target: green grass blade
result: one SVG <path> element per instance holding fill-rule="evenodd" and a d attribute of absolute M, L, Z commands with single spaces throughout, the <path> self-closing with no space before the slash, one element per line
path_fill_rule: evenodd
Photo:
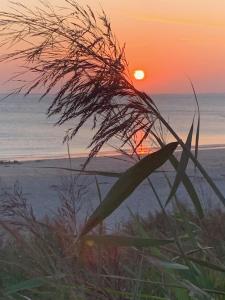
<path fill-rule="evenodd" d="M 197 213 L 200 218 L 204 218 L 204 214 L 202 206 L 200 200 L 196 191 L 191 181 L 184 171 L 182 181 L 185 188 L 191 199 Z M 179 163 L 175 156 L 173 154 L 170 159 L 170 161 L 173 166 L 177 171 L 179 164 Z"/>
<path fill-rule="evenodd" d="M 47 169 L 56 169 L 68 171 L 76 172 L 80 173 L 84 175 L 97 175 L 109 177 L 115 177 L 117 178 L 119 177 L 124 173 L 120 172 L 109 172 L 105 171 L 91 170 L 87 170 L 77 169 L 62 167 L 55 167 L 47 166 L 45 167 L 38 167 L 36 168 Z"/>
<path fill-rule="evenodd" d="M 134 191 L 139 184 L 155 170 L 158 168 L 168 160 L 176 148 L 178 144 L 176 141 L 165 146 L 164 148 L 145 157 L 133 166 L 123 173 L 117 181 L 112 187 L 101 204 L 97 207 L 93 214 L 89 218 L 81 233 L 81 236 L 86 234 L 107 217 Z"/>
<path fill-rule="evenodd" d="M 200 128 L 200 110 L 198 100 L 197 94 L 194 87 L 193 82 L 189 79 L 194 95 L 195 101 L 197 106 L 198 118 L 196 131 L 195 148 L 195 158 L 197 161 L 198 157 L 198 148 L 199 144 Z"/>
<path fill-rule="evenodd" d="M 202 206 L 198 195 L 191 181 L 184 171 L 183 175 L 183 179 L 182 177 L 183 184 L 192 201 L 196 211 L 199 217 L 202 218 L 204 217 L 204 214 Z M 175 156 L 174 154 L 169 158 L 170 162 L 176 171 L 177 169 L 178 171 L 179 162 Z M 163 147 L 163 142 L 156 136 L 154 134 L 154 136 L 161 147 L 162 145 Z"/>
<path fill-rule="evenodd" d="M 174 183 L 172 187 L 168 198 L 166 202 L 166 206 L 167 205 L 175 194 L 180 184 L 183 180 L 183 178 L 186 168 L 188 164 L 189 158 L 189 154 L 188 156 L 185 150 L 183 150 L 181 156 L 179 164 L 177 169 L 177 173 L 175 178 Z M 191 146 L 193 131 L 194 122 L 193 121 L 186 141 L 186 146 L 189 151 L 191 150 Z"/>
<path fill-rule="evenodd" d="M 127 236 L 111 235 L 101 235 L 103 236 L 95 235 L 87 235 L 82 238 L 82 241 L 84 241 L 84 243 L 92 245 L 93 244 L 105 246 L 109 246 L 130 247 L 157 247 L 173 243 L 175 239 L 155 239 L 147 238 L 131 237 Z"/>
<path fill-rule="evenodd" d="M 197 161 L 198 157 L 198 152 L 199 142 L 200 128 L 200 117 L 198 117 L 198 120 L 196 132 L 195 149 L 195 158 Z"/>
<path fill-rule="evenodd" d="M 196 166 L 207 182 L 219 199 L 223 204 L 225 207 L 225 198 L 223 194 L 212 179 L 205 169 L 198 160 L 196 160 L 195 156 L 192 154 L 190 150 L 188 150 L 186 146 L 181 139 L 167 121 L 161 116 L 157 110 L 154 110 L 159 119 L 162 123 L 167 129 L 174 137 L 185 151 L 186 151 L 187 154 Z"/>
<path fill-rule="evenodd" d="M 7 294 L 14 294 L 18 292 L 20 292 L 26 290 L 30 290 L 34 288 L 37 288 L 43 285 L 44 284 L 44 280 L 41 278 L 35 278 L 27 280 L 14 284 L 9 287 L 8 287 L 6 291 L 4 292 Z"/>
<path fill-rule="evenodd" d="M 187 256 L 186 255 L 186 259 L 187 259 L 197 264 L 210 269 L 217 271 L 222 272 L 224 273 L 225 271 L 225 267 L 216 265 L 212 263 L 198 259 L 193 257 Z"/>
<path fill-rule="evenodd" d="M 99 201 L 101 204 L 102 200 L 102 196 L 100 186 L 97 178 L 95 175 L 95 181 L 98 195 Z"/>
<path fill-rule="evenodd" d="M 182 280 L 181 283 L 189 290 L 189 294 L 193 299 L 197 299 L 212 300 L 211 296 L 205 291 L 201 288 L 197 286 L 191 282 L 187 280 Z"/>
<path fill-rule="evenodd" d="M 158 268 L 164 269 L 175 270 L 189 270 L 189 267 L 185 265 L 178 263 L 176 263 L 168 261 L 162 260 L 161 258 L 154 256 L 150 256 L 146 257 L 147 261 L 151 264 Z"/>

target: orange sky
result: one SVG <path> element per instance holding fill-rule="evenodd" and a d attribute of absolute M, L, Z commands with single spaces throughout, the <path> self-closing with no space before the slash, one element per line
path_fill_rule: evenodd
<path fill-rule="evenodd" d="M 141 0 L 137 1 L 129 0 L 100 0 L 96 1 L 92 0 L 80 0 L 79 3 L 87 3 L 92 7 L 97 8 L 101 5 L 111 19 L 112 27 L 119 38 L 121 42 L 126 42 L 126 52 L 131 72 L 136 68 L 145 70 L 146 74 L 146 80 L 136 83 L 137 87 L 153 93 L 157 92 L 161 93 L 175 92 L 179 93 L 191 91 L 187 76 L 191 78 L 198 92 L 225 92 L 225 1 L 221 0 Z M 0 66 L 0 84 L 6 77 L 14 66 Z M 1 0 L 0 9 L 6 9 L 8 4 L 8 0 Z M 22 3 L 30 3 L 30 5 L 39 5 L 37 0 L 26 0 Z M 51 0 L 50 2 L 54 4 L 63 4 L 63 0 Z M 2 83 L 0 90 L 4 91 L 5 87 Z"/>

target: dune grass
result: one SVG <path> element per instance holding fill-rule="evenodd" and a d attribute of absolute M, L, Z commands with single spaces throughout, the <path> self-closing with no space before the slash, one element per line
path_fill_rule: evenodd
<path fill-rule="evenodd" d="M 129 299 L 225 299 L 225 267 L 224 263 L 225 251 L 225 234 L 224 221 L 225 213 L 219 209 L 209 213 L 201 220 L 195 213 L 178 203 L 175 211 L 165 216 L 165 212 L 159 212 L 144 219 L 140 216 L 131 215 L 130 220 L 120 230 L 109 235 L 104 229 L 104 223 L 98 226 L 92 235 L 87 235 L 81 240 L 77 242 L 77 237 L 72 226 L 68 226 L 66 219 L 62 220 L 60 215 L 53 220 L 37 221 L 28 206 L 24 205 L 24 201 L 17 197 L 5 211 L 5 215 L 14 216 L 5 221 L 1 221 L 2 244 L 0 250 L 0 269 L 1 299 Z"/>

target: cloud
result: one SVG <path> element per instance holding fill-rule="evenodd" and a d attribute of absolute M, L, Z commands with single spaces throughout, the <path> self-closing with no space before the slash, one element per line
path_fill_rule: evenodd
<path fill-rule="evenodd" d="M 181 18 L 169 17 L 165 17 L 149 15 L 141 16 L 140 14 L 139 16 L 135 15 L 129 16 L 139 21 L 150 22 L 154 22 L 170 24 L 189 25 L 211 26 L 222 27 L 220 26 L 225 26 L 225 22 L 224 21 L 216 20 L 211 20 L 203 19 L 201 20 L 189 18 Z"/>

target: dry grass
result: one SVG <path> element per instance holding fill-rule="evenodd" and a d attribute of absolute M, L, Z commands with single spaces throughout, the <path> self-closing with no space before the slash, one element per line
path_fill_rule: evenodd
<path fill-rule="evenodd" d="M 8 194 L 7 205 L 2 204 L 1 211 L 1 228 L 5 235 L 4 242 L 1 247 L 0 255 L 2 295 L 7 299 L 20 299 L 19 295 L 33 299 L 133 299 L 135 294 L 138 299 L 157 299 L 152 296 L 167 299 L 168 294 L 173 299 L 182 299 L 178 296 L 181 290 L 183 299 L 188 299 L 191 288 L 185 286 L 184 282 L 189 280 L 198 286 L 201 290 L 215 296 L 213 289 L 219 294 L 216 299 L 223 299 L 225 293 L 224 274 L 192 262 L 193 268 L 185 272 L 171 269 L 168 274 L 165 268 L 156 261 L 151 261 L 148 257 L 155 258 L 160 255 L 163 260 L 168 261 L 183 263 L 182 254 L 175 244 L 148 248 L 127 248 L 109 245 L 98 245 L 92 242 L 88 243 L 77 242 L 73 227 L 69 226 L 64 213 L 64 219 L 59 215 L 53 220 L 46 219 L 41 222 L 37 220 L 22 195 L 15 191 L 15 198 Z M 201 221 L 195 214 L 179 204 L 179 210 L 168 217 L 176 226 L 177 235 L 181 237 L 181 247 L 186 255 L 196 259 L 202 259 L 203 255 L 208 262 L 219 266 L 223 265 L 225 250 L 224 227 L 223 223 L 225 212 L 221 211 L 213 211 Z M 115 235 L 136 236 L 143 236 L 162 239 L 171 238 L 173 233 L 167 219 L 163 213 L 158 213 L 145 219 L 134 217 Z M 25 282 L 24 287 L 18 290 L 17 283 Z M 104 236 L 104 227 L 100 233 Z M 7 221 L 3 220 L 7 215 Z M 201 299 L 200 295 L 195 299 Z"/>

